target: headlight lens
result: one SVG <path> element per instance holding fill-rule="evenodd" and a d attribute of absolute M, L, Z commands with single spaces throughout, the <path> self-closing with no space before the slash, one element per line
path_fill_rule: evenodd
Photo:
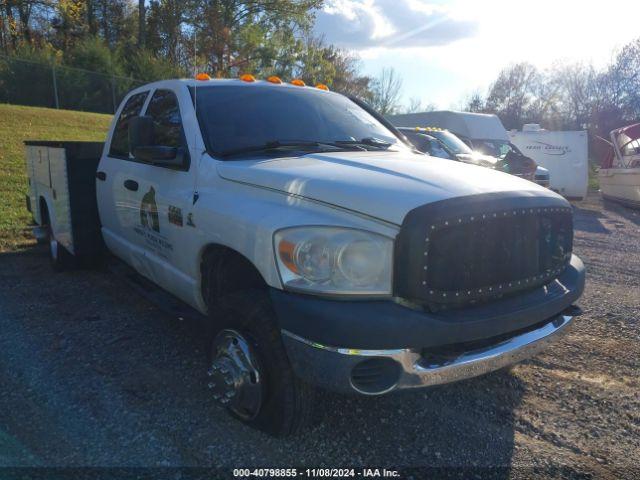
<path fill-rule="evenodd" d="M 377 234 L 353 229 L 333 227 L 297 227 L 278 231 L 274 238 L 277 262 L 283 284 L 290 289 L 325 294 L 346 294 L 391 295 L 391 287 L 393 240 Z"/>

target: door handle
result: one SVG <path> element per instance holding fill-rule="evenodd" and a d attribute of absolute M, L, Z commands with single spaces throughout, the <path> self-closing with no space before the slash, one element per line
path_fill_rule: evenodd
<path fill-rule="evenodd" d="M 124 181 L 124 187 L 129 190 L 133 191 L 137 191 L 139 186 L 137 182 L 133 180 L 129 179 L 128 179 Z"/>
<path fill-rule="evenodd" d="M 96 178 L 102 181 L 105 181 L 106 179 L 106 173 L 102 171 L 97 171 L 96 174 Z"/>

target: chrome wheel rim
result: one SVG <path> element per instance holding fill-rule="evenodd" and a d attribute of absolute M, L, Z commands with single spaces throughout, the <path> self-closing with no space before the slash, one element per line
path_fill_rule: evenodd
<path fill-rule="evenodd" d="M 260 371 L 259 364 L 254 348 L 247 338 L 237 331 L 233 330 L 223 330 L 216 336 L 212 347 L 213 357 L 207 374 L 209 378 L 208 387 L 211 391 L 215 400 L 232 411 L 241 418 L 248 420 L 255 418 L 260 411 L 263 399 L 263 378 Z"/>

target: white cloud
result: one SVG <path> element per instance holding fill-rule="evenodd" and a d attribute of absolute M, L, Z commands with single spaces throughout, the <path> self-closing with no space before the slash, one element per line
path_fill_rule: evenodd
<path fill-rule="evenodd" d="M 640 3 L 636 0 L 611 0 L 605 8 L 594 3 L 574 0 L 372 0 L 330 0 L 327 8 L 318 14 L 318 32 L 324 33 L 327 41 L 356 51 L 363 61 L 366 74 L 377 75 L 384 66 L 393 66 L 404 80 L 404 98 L 417 97 L 445 108 L 477 89 L 485 91 L 501 69 L 512 63 L 526 61 L 543 70 L 557 63 L 591 62 L 597 67 L 604 67 L 611 59 L 616 49 L 638 37 L 637 21 L 640 17 Z"/>
<path fill-rule="evenodd" d="M 316 32 L 324 35 L 327 40 L 340 46 L 358 50 L 381 46 L 389 48 L 400 48 L 414 46 L 427 46 L 448 44 L 462 38 L 473 36 L 477 27 L 474 23 L 465 19 L 456 19 L 450 16 L 448 9 L 442 5 L 422 0 L 330 0 L 324 8 L 317 14 Z"/>

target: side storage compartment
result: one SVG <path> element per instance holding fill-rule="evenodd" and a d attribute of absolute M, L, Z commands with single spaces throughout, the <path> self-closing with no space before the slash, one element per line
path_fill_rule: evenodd
<path fill-rule="evenodd" d="M 51 189 L 49 171 L 48 151 L 46 147 L 31 144 L 31 142 L 25 142 L 26 166 L 29 190 L 27 196 L 27 209 L 32 213 L 35 224 L 42 225 L 42 220 L 40 210 L 39 197 Z"/>
<path fill-rule="evenodd" d="M 48 207 L 52 231 L 56 241 L 67 251 L 82 260 L 89 260 L 99 254 L 103 248 L 96 198 L 95 176 L 102 151 L 103 143 L 99 142 L 40 142 L 26 141 L 27 166 L 31 187 L 30 203 L 37 223 L 42 224 L 42 212 L 40 212 L 40 198 L 44 199 Z"/>
<path fill-rule="evenodd" d="M 74 248 L 74 254 L 79 257 L 89 259 L 101 253 L 104 247 L 102 238 L 96 198 L 96 174 L 103 147 L 103 142 L 65 142 L 67 173 L 69 189 L 69 199 Z"/>

